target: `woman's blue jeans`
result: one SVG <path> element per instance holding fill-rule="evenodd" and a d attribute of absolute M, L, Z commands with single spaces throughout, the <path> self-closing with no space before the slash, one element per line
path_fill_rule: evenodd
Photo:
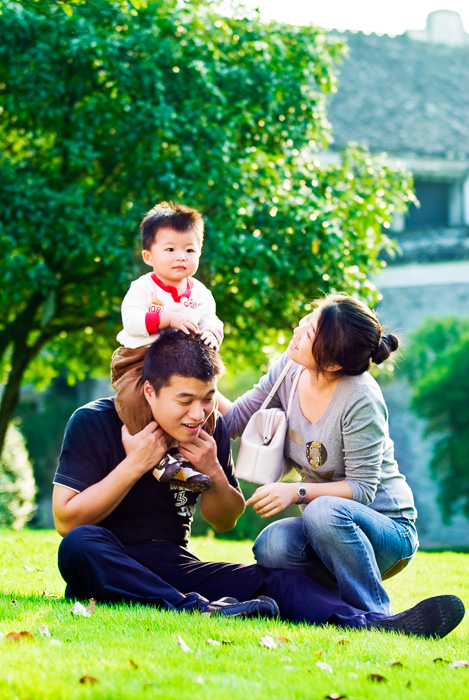
<path fill-rule="evenodd" d="M 389 597 L 382 584 L 382 577 L 400 560 L 413 557 L 418 547 L 418 537 L 414 523 L 404 518 L 392 519 L 356 501 L 337 497 L 323 496 L 315 499 L 306 506 L 302 517 L 285 519 L 272 523 L 262 531 L 254 543 L 253 550 L 256 560 L 260 564 L 275 568 L 293 568 L 301 570 L 328 589 L 336 589 L 344 601 L 360 609 L 392 614 Z"/>

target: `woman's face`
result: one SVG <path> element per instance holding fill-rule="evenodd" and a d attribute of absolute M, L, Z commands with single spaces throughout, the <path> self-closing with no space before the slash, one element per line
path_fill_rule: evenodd
<path fill-rule="evenodd" d="M 306 316 L 300 320 L 299 324 L 293 333 L 293 337 L 288 346 L 287 351 L 288 356 L 296 362 L 308 369 L 315 369 L 315 364 L 312 352 L 312 347 L 320 314 L 320 309 L 316 309 L 314 312 Z"/>

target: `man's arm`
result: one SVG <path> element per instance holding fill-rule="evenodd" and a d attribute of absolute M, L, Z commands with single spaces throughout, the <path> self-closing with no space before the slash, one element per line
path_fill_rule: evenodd
<path fill-rule="evenodd" d="M 162 432 L 154 420 L 140 432 L 132 437 L 124 425 L 122 429 L 122 440 L 127 456 L 104 478 L 100 481 L 79 492 L 58 484 L 54 485 L 52 502 L 55 527 L 59 534 L 63 536 L 76 526 L 88 524 L 97 524 L 106 518 L 121 502 L 136 482 L 157 463 L 161 460 L 168 448 Z"/>
<path fill-rule="evenodd" d="M 233 486 L 229 483 L 224 471 L 217 457 L 217 445 L 214 439 L 202 430 L 196 440 L 191 443 L 179 443 L 179 449 L 182 455 L 188 459 L 194 467 L 211 478 L 212 484 L 211 488 L 201 494 L 200 509 L 202 516 L 217 532 L 224 532 L 234 528 L 238 519 L 243 513 L 245 509 L 245 501 L 240 489 Z"/>

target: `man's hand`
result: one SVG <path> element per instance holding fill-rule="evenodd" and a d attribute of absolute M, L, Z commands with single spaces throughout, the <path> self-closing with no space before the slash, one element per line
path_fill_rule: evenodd
<path fill-rule="evenodd" d="M 179 329 L 188 334 L 191 332 L 198 333 L 198 325 L 192 318 L 180 312 L 174 311 L 161 311 L 160 317 L 159 328 L 170 327 Z"/>
<path fill-rule="evenodd" d="M 297 502 L 298 498 L 297 493 L 297 484 L 293 483 L 274 483 L 261 486 L 254 493 L 246 502 L 246 505 L 253 505 L 254 510 L 264 518 L 268 518 L 276 514 L 281 512 L 290 505 Z"/>
<path fill-rule="evenodd" d="M 207 329 L 200 332 L 200 336 L 203 341 L 207 345 L 211 348 L 217 350 L 219 349 L 219 342 L 213 331 Z"/>
<path fill-rule="evenodd" d="M 178 447 L 181 454 L 199 471 L 211 477 L 215 475 L 221 470 L 217 457 L 217 448 L 215 440 L 202 429 L 201 429 L 197 438 L 192 443 L 179 443 Z"/>
<path fill-rule="evenodd" d="M 142 475 L 154 467 L 164 456 L 168 448 L 163 432 L 156 422 L 152 421 L 140 432 L 132 436 L 125 425 L 122 426 L 122 440 L 126 454 L 135 464 L 140 471 Z"/>
<path fill-rule="evenodd" d="M 218 532 L 224 532 L 233 528 L 245 508 L 244 498 L 240 489 L 231 486 L 217 458 L 217 446 L 215 440 L 203 430 L 200 430 L 198 437 L 191 443 L 178 443 L 179 451 L 196 469 L 210 477 L 212 481 L 212 486 L 201 494 L 200 503 L 200 511 L 203 518 Z"/>

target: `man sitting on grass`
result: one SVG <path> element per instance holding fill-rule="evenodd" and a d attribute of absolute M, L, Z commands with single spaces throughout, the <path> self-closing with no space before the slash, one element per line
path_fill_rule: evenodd
<path fill-rule="evenodd" d="M 301 572 L 250 565 L 200 561 L 187 547 L 195 503 L 199 498 L 202 517 L 219 532 L 231 530 L 244 510 L 244 500 L 233 472 L 229 438 L 223 419 L 219 416 L 213 438 L 200 428 L 214 408 L 217 380 L 224 370 L 217 352 L 205 344 L 199 336 L 172 329 L 164 329 L 148 350 L 143 369 L 144 391 L 155 421 L 132 437 L 118 417 L 112 397 L 96 401 L 77 410 L 68 423 L 54 483 L 53 510 L 57 531 L 64 537 L 59 549 L 59 568 L 67 584 L 66 597 L 94 598 L 102 602 L 130 601 L 178 610 L 200 610 L 232 616 L 259 615 L 315 624 L 330 623 L 344 627 L 385 629 L 431 637 L 443 637 L 458 625 L 464 614 L 464 606 L 457 596 L 440 596 L 423 601 L 411 609 L 394 616 L 354 608 Z M 159 482 L 151 473 L 175 440 L 180 451 L 199 471 L 210 476 L 212 487 L 200 494 L 184 490 L 184 486 Z"/>

